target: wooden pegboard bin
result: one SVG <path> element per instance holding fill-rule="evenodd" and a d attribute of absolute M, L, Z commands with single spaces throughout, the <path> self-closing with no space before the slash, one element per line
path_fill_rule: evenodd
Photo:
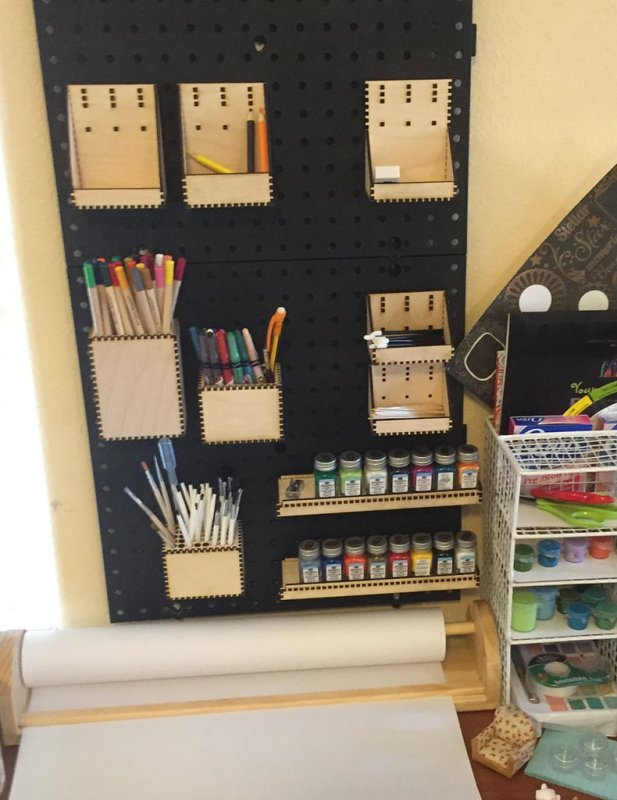
<path fill-rule="evenodd" d="M 67 86 L 68 130 L 72 192 L 71 199 L 75 206 L 84 209 L 107 208 L 154 208 L 163 205 L 165 194 L 160 141 L 160 129 L 155 88 L 152 84 L 87 84 Z"/>
<path fill-rule="evenodd" d="M 283 475 L 278 478 L 278 493 L 277 516 L 283 517 L 343 513 L 396 510 L 426 507 L 445 507 L 471 505 L 481 503 L 481 489 L 403 493 L 399 494 L 369 495 L 350 497 L 316 498 L 315 493 L 314 475 L 310 474 L 304 475 Z M 291 480 L 301 480 L 304 484 L 299 497 L 295 499 L 286 499 L 285 492 Z"/>
<path fill-rule="evenodd" d="M 421 362 L 447 362 L 453 357 L 453 350 L 447 310 L 446 295 L 445 291 L 428 291 L 424 292 L 403 292 L 367 295 L 367 334 L 377 330 L 399 331 L 410 330 L 443 330 L 445 344 L 427 346 L 368 349 L 371 364 L 401 364 Z"/>
<path fill-rule="evenodd" d="M 173 548 L 164 547 L 162 555 L 166 596 L 172 600 L 238 596 L 244 593 L 244 570 L 241 526 L 238 530 L 237 543 L 231 546 L 211 547 L 200 545 L 188 548 L 180 546 Z"/>
<path fill-rule="evenodd" d="M 99 437 L 106 440 L 140 439 L 166 436 L 175 437 L 185 434 L 184 393 L 181 366 L 179 330 L 176 322 L 174 334 L 96 337 L 90 336 L 88 350 Z"/>
<path fill-rule="evenodd" d="M 280 365 L 278 363 L 275 369 L 275 381 L 271 383 L 245 384 L 222 386 L 208 386 L 200 378 L 198 387 L 201 423 L 202 441 L 207 444 L 222 444 L 278 441 L 283 438 L 283 420 L 282 381 Z"/>
<path fill-rule="evenodd" d="M 260 108 L 266 111 L 264 83 L 202 84 L 179 84 L 184 170 L 183 181 L 184 201 L 188 207 L 248 206 L 269 204 L 272 200 L 272 180 L 269 170 L 262 172 L 256 155 L 254 171 L 250 170 L 247 148 L 247 118 L 250 112 L 256 122 Z M 230 170 L 231 174 L 219 174 L 194 160 L 191 155 L 202 155 Z M 268 143 L 268 168 L 270 160 Z"/>
<path fill-rule="evenodd" d="M 374 201 L 385 202 L 451 199 L 458 193 L 455 181 L 449 128 L 451 97 L 451 82 L 448 78 L 422 80 L 372 81 L 366 82 L 366 120 L 365 165 L 367 195 Z M 376 182 L 376 167 L 398 167 L 399 177 L 397 182 Z"/>
<path fill-rule="evenodd" d="M 430 363 L 387 364 L 369 366 L 369 419 L 373 432 L 378 435 L 422 433 L 441 433 L 449 431 L 452 426 L 445 368 L 443 363 Z M 408 405 L 417 413 L 416 417 L 387 419 L 376 418 L 375 409 Z"/>
<path fill-rule="evenodd" d="M 395 578 L 376 580 L 329 582 L 306 584 L 300 582 L 298 558 L 289 558 L 282 561 L 282 581 L 280 596 L 282 600 L 300 600 L 324 598 L 409 593 L 431 591 L 456 591 L 464 589 L 476 589 L 479 585 L 479 577 L 478 573 L 441 576 Z"/>

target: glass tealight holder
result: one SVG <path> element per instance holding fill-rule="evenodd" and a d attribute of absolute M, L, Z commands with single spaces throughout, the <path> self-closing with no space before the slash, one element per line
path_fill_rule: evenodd
<path fill-rule="evenodd" d="M 579 765 L 580 757 L 580 753 L 579 748 L 576 742 L 559 740 L 551 749 L 551 762 L 556 771 L 563 773 L 570 773 L 575 771 Z"/>

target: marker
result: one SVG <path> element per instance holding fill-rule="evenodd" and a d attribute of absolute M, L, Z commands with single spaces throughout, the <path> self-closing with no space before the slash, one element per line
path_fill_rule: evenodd
<path fill-rule="evenodd" d="M 161 333 L 161 318 L 152 277 L 149 269 L 145 267 L 141 268 L 138 267 L 143 280 L 149 308 L 151 313 L 155 328 L 155 333 Z"/>
<path fill-rule="evenodd" d="M 111 316 L 107 300 L 104 283 L 100 267 L 101 265 L 97 262 L 94 266 L 93 264 L 97 292 L 99 299 L 99 303 L 101 314 L 102 328 L 103 336 L 108 336 L 113 333 Z"/>
<path fill-rule="evenodd" d="M 207 329 L 205 333 L 209 356 L 209 359 L 213 375 L 213 384 L 220 386 L 224 385 L 224 380 L 220 365 L 216 343 L 214 329 Z"/>
<path fill-rule="evenodd" d="M 242 334 L 246 348 L 251 367 L 252 367 L 256 382 L 264 382 L 265 380 L 254 344 L 250 332 L 247 328 L 242 328 Z"/>
<path fill-rule="evenodd" d="M 172 309 L 173 281 L 174 271 L 174 261 L 168 260 L 164 264 L 165 274 L 165 278 L 163 298 L 162 329 L 162 333 L 171 333 Z"/>
<path fill-rule="evenodd" d="M 243 380 L 243 374 L 240 355 L 235 336 L 233 331 L 229 331 L 226 335 L 228 348 L 233 375 L 233 380 L 235 384 L 242 384 Z"/>
<path fill-rule="evenodd" d="M 131 272 L 136 303 L 146 332 L 151 335 L 156 334 L 156 327 L 150 309 L 147 297 L 145 291 L 141 271 L 134 267 Z"/>
<path fill-rule="evenodd" d="M 83 272 L 90 308 L 92 320 L 92 332 L 94 336 L 98 336 L 102 331 L 102 322 L 99 298 L 94 271 L 92 263 L 87 261 L 83 265 Z"/>
<path fill-rule="evenodd" d="M 195 154 L 187 154 L 199 164 L 219 174 L 233 174 L 234 171 L 223 165 L 202 155 Z"/>
<path fill-rule="evenodd" d="M 110 264 L 108 268 L 109 275 L 111 279 L 114 293 L 125 335 L 133 335 L 134 333 L 133 327 L 130 320 L 123 293 L 122 292 L 117 274 L 115 270 L 117 264 Z"/>
<path fill-rule="evenodd" d="M 234 330 L 233 334 L 236 340 L 236 343 L 240 358 L 243 375 L 242 382 L 245 383 L 253 383 L 253 371 L 250 364 L 248 354 L 242 333 L 238 330 Z"/>
<path fill-rule="evenodd" d="M 171 310 L 172 318 L 174 313 L 179 293 L 182 283 L 187 260 L 183 257 L 177 259 L 175 266 L 173 282 L 172 306 Z"/>
<path fill-rule="evenodd" d="M 215 334 L 216 340 L 216 345 L 218 352 L 223 374 L 224 385 L 230 385 L 234 383 L 234 376 L 231 369 L 230 358 L 227 342 L 226 333 L 223 329 L 219 329 Z"/>

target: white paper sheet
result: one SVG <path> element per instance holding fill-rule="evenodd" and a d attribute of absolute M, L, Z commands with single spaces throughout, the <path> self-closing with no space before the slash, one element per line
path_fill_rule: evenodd
<path fill-rule="evenodd" d="M 129 721 L 31 728 L 24 730 L 10 800 L 189 800 L 380 800 L 453 800 L 480 800 L 451 698 L 352 704 Z"/>
<path fill-rule="evenodd" d="M 73 709 L 82 709 L 224 699 L 356 690 L 378 689 L 426 684 L 443 684 L 445 680 L 441 663 L 418 664 L 312 670 L 191 678 L 167 679 L 67 686 L 37 687 L 32 692 L 28 711 L 34 713 Z"/>
<path fill-rule="evenodd" d="M 442 661 L 445 655 L 446 640 L 443 616 L 439 608 L 361 611 L 352 613 L 279 615 L 135 623 L 100 628 L 26 632 L 22 653 L 22 675 L 27 686 L 68 686 L 81 684 L 268 672 L 417 663 Z"/>

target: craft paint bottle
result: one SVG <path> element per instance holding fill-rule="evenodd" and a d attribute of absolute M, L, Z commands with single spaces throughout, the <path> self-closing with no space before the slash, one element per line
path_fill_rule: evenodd
<path fill-rule="evenodd" d="M 366 565 L 365 544 L 363 539 L 359 537 L 351 537 L 345 540 L 344 547 L 345 552 L 344 559 L 344 575 L 346 580 L 353 581 L 360 581 L 365 579 L 366 575 Z"/>
<path fill-rule="evenodd" d="M 438 575 L 452 575 L 454 571 L 454 562 L 455 552 L 454 537 L 451 532 L 436 532 L 433 537 L 433 541 L 435 565 L 435 573 Z"/>
<path fill-rule="evenodd" d="M 434 489 L 438 491 L 451 491 L 455 489 L 456 463 L 456 452 L 454 448 L 449 446 L 441 446 L 435 449 L 434 454 L 435 467 L 434 468 Z"/>
<path fill-rule="evenodd" d="M 478 485 L 479 467 L 479 452 L 476 446 L 469 444 L 464 444 L 457 447 L 457 488 L 462 489 L 475 489 Z"/>
<path fill-rule="evenodd" d="M 338 481 L 336 456 L 331 453 L 324 452 L 316 455 L 314 461 L 314 468 L 315 490 L 317 498 L 326 498 L 335 497 L 337 493 L 337 483 Z"/>
<path fill-rule="evenodd" d="M 431 492 L 433 484 L 433 455 L 431 449 L 424 447 L 418 447 L 411 450 L 411 460 L 412 466 L 411 470 L 412 486 L 412 490 L 418 492 Z"/>
<path fill-rule="evenodd" d="M 387 576 L 387 570 L 388 558 L 387 560 L 388 544 L 387 539 L 383 536 L 376 535 L 367 538 L 367 547 L 368 555 L 367 559 L 368 565 L 368 575 L 369 579 L 376 580 L 385 579 Z"/>
<path fill-rule="evenodd" d="M 355 451 L 346 451 L 339 456 L 339 478 L 340 494 L 343 496 L 360 496 L 362 493 L 362 458 L 361 454 Z"/>
<path fill-rule="evenodd" d="M 378 450 L 370 450 L 366 452 L 364 462 L 364 476 L 366 493 L 370 495 L 377 495 L 386 494 L 388 480 L 387 482 L 388 475 L 386 465 L 386 454 Z"/>
<path fill-rule="evenodd" d="M 298 554 L 299 556 L 299 564 L 300 582 L 308 584 L 321 582 L 321 564 L 319 543 L 314 540 L 307 539 L 300 542 Z"/>
<path fill-rule="evenodd" d="M 456 537 L 455 560 L 455 567 L 456 573 L 463 574 L 474 573 L 476 568 L 476 537 L 471 531 L 459 531 Z"/>
<path fill-rule="evenodd" d="M 432 538 L 430 534 L 426 533 L 417 533 L 412 535 L 412 546 L 411 559 L 413 575 L 418 577 L 431 575 L 433 557 L 432 542 Z"/>
<path fill-rule="evenodd" d="M 323 541 L 321 546 L 322 560 L 322 571 L 323 577 L 326 582 L 338 582 L 343 580 L 343 546 L 341 540 L 331 538 Z"/>
<path fill-rule="evenodd" d="M 410 541 L 409 536 L 402 534 L 395 534 L 389 537 L 388 570 L 388 575 L 392 578 L 405 578 L 410 576 Z"/>
<path fill-rule="evenodd" d="M 410 463 L 410 456 L 408 451 L 402 448 L 396 448 L 389 451 L 388 456 L 388 488 L 391 493 L 409 493 L 410 473 L 409 465 Z"/>

